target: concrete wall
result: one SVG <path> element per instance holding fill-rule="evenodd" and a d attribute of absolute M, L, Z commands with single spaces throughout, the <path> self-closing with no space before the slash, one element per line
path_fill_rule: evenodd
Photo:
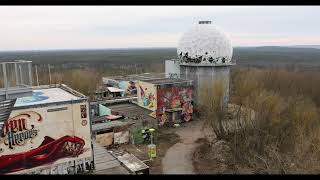
<path fill-rule="evenodd" d="M 180 66 L 179 61 L 175 60 L 166 60 L 165 63 L 165 77 L 168 78 L 180 78 Z"/>
<path fill-rule="evenodd" d="M 225 95 L 224 99 L 225 103 L 227 103 L 229 99 L 229 93 L 230 73 L 230 66 L 180 66 L 180 77 L 184 79 L 188 79 L 193 80 L 194 88 L 194 98 L 195 106 L 199 105 L 200 101 L 199 96 L 199 92 L 201 88 L 204 84 L 212 83 L 213 81 L 217 79 L 221 79 L 224 83 Z"/>

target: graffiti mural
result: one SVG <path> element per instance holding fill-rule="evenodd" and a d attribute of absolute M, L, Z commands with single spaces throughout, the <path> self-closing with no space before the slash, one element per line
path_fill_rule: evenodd
<path fill-rule="evenodd" d="M 1 142 L 2 142 L 10 149 L 14 149 L 16 145 L 17 146 L 22 146 L 26 144 L 29 139 L 30 143 L 38 134 L 39 129 L 36 129 L 34 124 L 32 124 L 28 126 L 29 120 L 33 119 L 41 123 L 42 119 L 41 115 L 36 112 L 30 111 L 31 112 L 26 112 L 18 115 L 7 120 L 4 124 L 2 133 L 1 138 Z M 0 152 L 4 151 L 1 147 Z"/>
<path fill-rule="evenodd" d="M 154 86 L 153 85 L 153 84 L 143 82 L 139 82 L 138 89 L 138 104 L 143 107 L 147 108 L 147 109 L 155 111 L 156 109 L 156 91 Z"/>
<path fill-rule="evenodd" d="M 225 63 L 230 63 L 231 61 L 231 59 L 230 58 L 226 56 L 214 57 L 214 59 L 212 55 L 208 55 L 208 52 L 205 52 L 205 55 L 196 55 L 195 57 L 191 57 L 186 51 L 186 53 L 180 52 L 179 57 L 180 62 L 185 63 L 198 63 L 196 64 L 203 63 L 209 63 L 213 64 L 220 63 L 224 64 Z M 215 53 L 214 50 L 213 53 Z"/>
<path fill-rule="evenodd" d="M 49 97 L 44 95 L 43 94 L 45 93 L 38 91 L 34 91 L 32 95 L 33 96 L 28 97 L 24 97 L 20 98 L 17 99 L 16 104 L 20 104 L 31 103 L 42 101 L 49 99 Z"/>
<path fill-rule="evenodd" d="M 79 159 L 75 161 L 70 161 L 63 163 L 61 163 L 51 167 L 41 168 L 35 168 L 34 171 L 26 172 L 22 173 L 25 174 L 43 174 L 47 175 L 54 174 L 54 175 L 61 174 L 76 174 L 89 172 L 93 170 L 94 168 L 94 163 L 92 158 L 82 158 L 84 159 Z M 13 174 L 17 174 L 15 173 L 10 173 Z"/>
<path fill-rule="evenodd" d="M 123 95 L 136 95 L 137 93 L 137 91 L 136 82 L 132 81 L 120 81 L 118 85 L 119 88 L 125 90 L 123 93 Z"/>
<path fill-rule="evenodd" d="M 163 125 L 168 122 L 169 123 L 174 123 L 174 121 L 178 121 L 185 122 L 190 121 L 192 118 L 193 111 L 192 98 L 192 93 L 193 91 L 191 87 L 170 87 L 166 88 L 159 88 L 157 92 L 157 110 L 156 112 L 160 125 Z"/>
<path fill-rule="evenodd" d="M 86 123 L 82 123 L 89 120 L 87 114 L 88 112 L 87 103 L 81 103 L 77 104 L 64 104 L 62 111 L 49 111 L 48 107 L 31 108 L 27 110 L 26 109 L 14 110 L 12 112 L 9 119 L 5 121 L 1 131 L 2 133 L 0 137 L 0 174 L 15 174 L 46 173 L 56 174 L 57 171 L 67 173 L 67 169 L 59 165 L 70 162 L 74 162 L 79 159 L 88 159 L 92 158 L 91 137 L 90 126 Z M 83 164 L 79 169 L 86 169 Z M 62 107 L 56 107 L 58 108 L 62 109 Z"/>
<path fill-rule="evenodd" d="M 3 173 L 13 172 L 26 169 L 35 167 L 46 164 L 51 163 L 59 159 L 69 157 L 75 157 L 82 153 L 84 150 L 83 148 L 85 143 L 84 140 L 78 137 L 65 136 L 55 140 L 53 138 L 46 136 L 39 147 L 30 150 L 26 152 L 14 154 L 0 156 L 0 172 Z"/>

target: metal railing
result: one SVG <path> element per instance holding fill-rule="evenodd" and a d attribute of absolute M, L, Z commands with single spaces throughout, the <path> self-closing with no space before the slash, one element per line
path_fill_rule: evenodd
<path fill-rule="evenodd" d="M 32 62 L 30 61 L 18 60 L 10 62 L 1 62 L 0 65 L 0 101 L 3 100 L 13 99 L 21 96 L 18 94 L 25 94 L 26 92 L 30 92 L 32 87 Z"/>

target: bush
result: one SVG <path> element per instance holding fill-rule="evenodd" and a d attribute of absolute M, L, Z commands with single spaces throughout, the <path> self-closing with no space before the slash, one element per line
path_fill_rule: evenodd
<path fill-rule="evenodd" d="M 241 164 L 252 167 L 256 173 L 290 173 L 294 172 L 299 173 L 312 173 L 319 172 L 320 168 L 320 127 L 318 107 L 317 99 L 313 98 L 320 90 L 317 85 L 309 84 L 305 82 L 312 81 L 317 78 L 309 79 L 311 75 L 307 73 L 295 74 L 291 72 L 283 70 L 264 70 L 250 69 L 245 71 L 240 70 L 233 73 L 232 80 L 231 101 L 237 104 L 235 116 L 233 118 L 236 131 L 228 131 L 224 128 L 224 135 L 218 137 L 227 142 L 230 147 L 233 158 L 231 164 Z M 203 106 L 205 119 L 211 120 L 213 129 L 219 128 L 219 122 L 224 123 L 230 121 L 224 115 L 223 118 L 217 118 L 221 111 L 221 104 L 208 102 L 219 102 L 219 96 L 215 97 L 204 96 L 206 100 L 209 105 Z M 254 110 L 254 117 L 243 115 L 248 108 Z M 201 92 L 206 94 L 205 89 Z M 215 130 L 216 135 L 220 133 Z M 311 88 L 313 93 L 309 93 Z M 313 92 L 317 88 L 318 92 Z"/>
<path fill-rule="evenodd" d="M 304 172 L 305 167 L 313 168 L 318 168 L 320 164 L 320 159 L 316 159 L 315 163 L 313 161 L 313 167 L 310 167 L 310 161 L 315 157 L 319 157 L 320 153 L 318 148 L 313 148 L 319 146 L 319 138 L 318 133 L 320 130 L 317 107 L 307 95 L 297 95 L 299 91 L 294 90 L 305 89 L 304 87 L 291 89 L 298 86 L 299 83 L 292 80 L 287 83 L 280 83 L 283 79 L 283 75 L 281 71 L 274 74 L 255 71 L 245 73 L 244 78 L 248 81 L 252 81 L 251 84 L 256 84 L 257 81 L 260 82 L 260 87 L 250 88 L 238 87 L 248 85 L 248 83 L 240 83 L 234 87 L 235 91 L 234 95 L 241 99 L 245 99 L 244 105 L 252 108 L 255 112 L 255 118 L 251 124 L 244 124 L 247 126 L 243 130 L 234 134 L 229 140 L 234 154 L 235 160 L 254 164 L 258 167 L 263 167 L 263 172 L 272 173 L 285 173 L 291 170 L 291 164 L 299 164 L 300 168 L 295 167 L 295 171 Z M 242 93 L 242 89 L 250 89 L 252 93 Z M 296 159 L 305 160 L 300 162 Z M 252 79 L 254 76 L 256 80 Z"/>

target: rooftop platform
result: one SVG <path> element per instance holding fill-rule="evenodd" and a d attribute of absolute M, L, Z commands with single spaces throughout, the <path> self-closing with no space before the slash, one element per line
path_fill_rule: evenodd
<path fill-rule="evenodd" d="M 156 125 L 157 127 L 157 120 L 149 115 L 153 112 L 152 111 L 139 106 L 133 103 L 128 102 L 124 102 L 122 103 L 106 105 L 106 107 L 110 108 L 111 110 L 119 113 L 120 114 L 125 116 L 127 118 L 119 120 L 125 122 L 132 125 L 129 127 L 134 129 L 142 126 L 142 122 L 144 121 L 148 122 L 148 124 L 155 127 Z"/>
<path fill-rule="evenodd" d="M 121 127 L 128 125 L 131 125 L 131 123 L 118 120 L 114 120 L 114 121 L 107 122 L 94 124 L 92 126 L 92 131 L 95 132 L 109 129 Z"/>
<path fill-rule="evenodd" d="M 142 81 L 157 85 L 169 84 L 173 84 L 188 83 L 192 83 L 192 80 L 181 79 L 171 78 L 162 78 L 160 79 L 156 79 L 144 80 Z"/>
<path fill-rule="evenodd" d="M 86 96 L 72 89 L 65 85 L 61 84 L 62 85 L 49 85 L 45 86 L 33 87 L 32 94 L 31 96 L 22 97 L 17 99 L 15 103 L 14 107 L 23 107 L 28 106 L 41 105 L 55 103 L 61 103 L 80 100 L 86 99 Z"/>
<path fill-rule="evenodd" d="M 165 74 L 161 73 L 144 73 L 142 74 L 137 74 L 122 76 L 110 76 L 102 78 L 106 80 L 108 79 L 111 79 L 117 81 L 133 81 L 142 80 L 155 79 L 164 78 L 165 76 Z"/>
<path fill-rule="evenodd" d="M 112 111 L 119 112 L 119 114 L 124 115 L 124 116 L 129 118 L 130 119 L 135 119 L 140 117 L 146 120 L 153 120 L 155 119 L 149 116 L 149 115 L 152 111 L 139 106 L 133 103 L 125 102 L 123 103 L 107 105 L 107 107 L 111 109 Z"/>

